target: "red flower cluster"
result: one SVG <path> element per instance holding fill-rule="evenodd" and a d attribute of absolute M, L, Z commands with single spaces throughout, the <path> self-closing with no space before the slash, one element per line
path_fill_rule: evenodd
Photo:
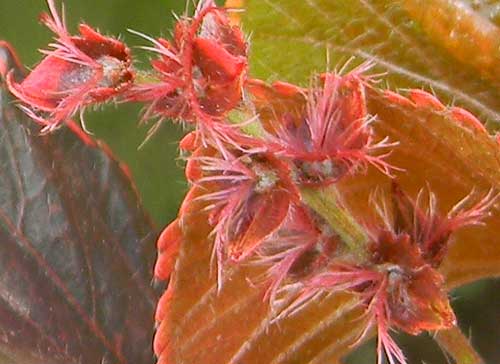
<path fill-rule="evenodd" d="M 303 90 L 296 86 L 282 83 L 272 88 L 256 80 L 249 81 L 249 92 L 254 96 L 257 113 L 254 119 L 265 127 L 259 136 L 244 135 L 241 130 L 232 134 L 231 143 L 205 135 L 205 145 L 200 145 L 189 159 L 187 167 L 188 177 L 193 183 L 204 186 L 212 191 L 201 197 L 208 202 L 211 210 L 210 220 L 214 227 L 215 250 L 218 264 L 220 284 L 222 264 L 228 259 L 236 263 L 248 257 L 268 238 L 278 229 L 292 210 L 302 209 L 298 187 L 303 186 L 323 187 L 337 181 L 344 176 L 358 172 L 359 168 L 372 164 L 388 175 L 391 167 L 383 159 L 387 154 L 376 156 L 373 151 L 390 145 L 384 140 L 374 144 L 370 122 L 374 120 L 367 115 L 364 91 L 366 80 L 360 71 L 367 70 L 365 65 L 344 76 L 331 73 L 325 74 L 323 85 L 317 85 L 308 90 Z M 267 113 L 262 108 L 269 100 L 276 101 L 280 98 L 293 107 Z M 221 119 L 226 125 L 230 128 L 229 120 Z M 189 143 L 191 147 L 193 135 L 189 135 Z M 301 212 L 304 217 L 309 213 Z"/>
<path fill-rule="evenodd" d="M 191 153 L 186 166 L 187 179 L 205 193 L 194 197 L 189 193 L 177 219 L 163 234 L 156 270 L 158 278 L 166 279 L 180 245 L 182 232 L 178 225 L 188 204 L 194 201 L 202 202 L 212 228 L 213 256 L 216 261 L 219 290 L 223 284 L 226 265 L 252 261 L 270 265 L 268 296 L 272 304 L 278 291 L 291 280 L 303 281 L 330 268 L 342 240 L 330 225 L 301 201 L 299 189 L 303 187 L 321 188 L 336 182 L 345 176 L 358 173 L 371 165 L 388 175 L 392 168 L 384 159 L 389 153 L 377 153 L 379 149 L 392 147 L 385 139 L 376 141 L 370 124 L 376 119 L 367 113 L 365 89 L 370 86 L 371 78 L 365 74 L 371 65 L 365 64 L 344 75 L 329 73 L 323 75 L 308 89 L 281 82 L 268 86 L 263 81 L 246 79 L 246 58 L 246 47 L 239 29 L 230 26 L 224 10 L 212 7 L 211 2 L 202 2 L 193 18 L 182 18 L 177 25 L 173 43 L 163 40 L 153 40 L 155 47 L 151 49 L 161 55 L 153 64 L 160 82 L 134 86 L 130 99 L 149 103 L 146 115 L 160 118 L 171 117 L 196 124 L 196 132 L 188 134 L 181 142 L 181 149 Z M 157 317 L 163 318 L 172 296 L 168 289 L 158 306 Z M 202 44 L 210 44 L 210 49 L 220 48 L 218 52 L 208 52 L 201 58 L 194 57 Z M 160 357 L 164 346 L 162 334 L 154 340 L 157 353 Z M 232 112 L 239 107 L 238 115 L 247 115 L 247 122 L 235 123 Z M 380 274 L 366 270 L 373 277 L 380 278 Z M 163 244 L 165 235 L 169 237 L 170 245 Z M 354 272 L 361 279 L 366 280 L 366 275 Z"/>
<path fill-rule="evenodd" d="M 182 224 L 187 204 L 201 201 L 210 227 L 219 289 L 224 281 L 224 271 L 228 265 L 249 262 L 268 266 L 267 297 L 272 308 L 278 295 L 291 294 L 290 304 L 275 315 L 277 320 L 292 315 L 321 292 L 347 291 L 359 296 L 358 304 L 365 307 L 369 324 L 359 337 L 363 338 L 374 325 L 378 333 L 378 363 L 382 364 L 384 351 L 391 364 L 405 363 L 405 357 L 388 333 L 391 328 L 411 333 L 448 328 L 456 323 L 444 287 L 443 277 L 437 270 L 445 255 L 454 231 L 464 226 L 480 224 L 497 197 L 490 193 L 471 208 L 471 196 L 464 199 L 444 217 L 438 212 L 434 196 L 430 192 L 428 205 L 422 206 L 422 194 L 414 202 L 397 187 L 392 190 L 392 209 L 377 207 L 383 222 L 370 226 L 360 225 L 367 237 L 365 260 L 344 252 L 349 249 L 337 227 L 307 205 L 300 196 L 303 189 L 319 190 L 371 167 L 390 177 L 395 169 L 385 160 L 395 143 L 389 143 L 387 138 L 377 138 L 371 126 L 377 117 L 368 114 L 366 91 L 373 87 L 373 76 L 368 75 L 372 63 L 364 63 L 346 74 L 326 73 L 315 78 L 308 89 L 278 81 L 271 86 L 259 80 L 247 79 L 247 44 L 241 30 L 230 22 L 227 11 L 216 6 L 212 0 L 201 0 L 193 17 L 184 16 L 178 20 L 172 40 L 154 39 L 136 32 L 153 43 L 147 48 L 158 56 L 151 61 L 152 71 L 135 79 L 128 48 L 116 39 L 103 36 L 86 25 L 80 25 L 80 36 L 69 36 L 64 21 L 57 14 L 53 0 L 48 0 L 51 16 L 43 14 L 42 21 L 58 35 L 45 59 L 19 84 L 9 72 L 7 79 L 10 90 L 23 104 L 23 109 L 48 132 L 57 128 L 87 106 L 115 98 L 147 104 L 144 119 L 157 118 L 153 133 L 164 119 L 183 120 L 194 129 L 181 142 L 181 149 L 187 153 L 186 177 L 202 195 L 188 194 L 178 217 L 159 237 L 155 277 L 166 281 L 172 273 L 176 257 L 183 242 Z M 431 95 L 419 90 L 411 90 L 407 98 L 387 90 L 384 95 L 392 104 L 430 109 L 448 114 L 463 126 L 484 132 L 484 128 L 472 115 L 460 108 L 447 108 Z M 157 306 L 157 320 L 164 321 L 172 293 L 168 288 Z M 166 344 L 161 329 L 155 340 L 155 351 L 160 357 Z"/>
<path fill-rule="evenodd" d="M 428 206 L 420 206 L 424 193 L 419 194 L 416 204 L 394 184 L 392 195 L 393 204 L 392 209 L 377 207 L 383 218 L 383 225 L 366 227 L 370 237 L 370 255 L 368 261 L 362 262 L 341 255 L 335 249 L 343 241 L 329 229 L 324 229 L 325 222 L 311 217 L 311 212 L 306 210 L 293 211 L 274 237 L 264 242 L 260 250 L 261 255 L 257 261 L 269 265 L 271 303 L 277 294 L 288 296 L 289 304 L 279 311 L 275 320 L 279 320 L 292 315 L 319 294 L 346 291 L 360 296 L 359 305 L 365 305 L 369 324 L 360 335 L 360 341 L 364 338 L 371 327 L 376 326 L 378 334 L 378 364 L 383 363 L 384 352 L 391 364 L 406 363 L 405 356 L 389 334 L 389 329 L 397 329 L 415 335 L 422 332 L 450 328 L 457 323 L 444 287 L 444 278 L 437 270 L 455 231 L 465 226 L 481 224 L 498 197 L 491 192 L 474 205 L 471 194 L 460 202 L 445 216 L 439 215 L 434 195 L 430 192 Z"/>

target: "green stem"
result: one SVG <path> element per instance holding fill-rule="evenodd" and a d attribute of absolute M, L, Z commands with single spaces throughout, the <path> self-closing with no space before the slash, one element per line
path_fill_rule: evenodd
<path fill-rule="evenodd" d="M 252 122 L 248 124 L 248 120 L 250 120 L 255 117 L 249 112 L 245 112 L 244 109 L 237 109 L 231 111 L 228 116 L 228 120 L 233 124 L 244 124 L 240 129 L 246 134 L 254 137 L 261 138 L 264 134 L 264 129 L 259 119 L 257 118 Z"/>
<path fill-rule="evenodd" d="M 306 204 L 322 216 L 327 221 L 353 254 L 360 259 L 360 262 L 366 261 L 368 252 L 367 245 L 369 239 L 363 228 L 358 224 L 354 218 L 339 202 L 337 189 L 333 186 L 323 189 L 319 189 L 305 188 L 301 189 L 301 194 Z"/>
<path fill-rule="evenodd" d="M 156 77 L 155 77 L 153 73 L 148 71 L 140 70 L 136 70 L 135 81 L 134 79 L 135 84 L 139 84 L 137 85 L 144 84 L 158 83 L 161 81 Z"/>
<path fill-rule="evenodd" d="M 461 331 L 458 327 L 454 327 L 447 330 L 442 330 L 437 333 L 434 338 L 438 343 L 442 347 L 454 358 L 457 364 L 484 364 L 484 362 L 478 353 L 473 348 L 469 340 Z"/>

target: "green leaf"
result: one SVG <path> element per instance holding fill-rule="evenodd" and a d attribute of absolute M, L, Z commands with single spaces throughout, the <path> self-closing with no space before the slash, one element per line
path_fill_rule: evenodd
<path fill-rule="evenodd" d="M 480 14 L 460 7 L 463 1 L 433 0 L 355 0 L 351 1 L 329 0 L 247 0 L 243 20 L 244 29 L 252 34 L 252 75 L 265 79 L 278 79 L 307 85 L 312 71 L 320 72 L 342 66 L 350 57 L 355 57 L 356 62 L 375 60 L 381 72 L 388 72 L 383 82 L 392 88 L 419 88 L 432 89 L 446 102 L 453 102 L 474 112 L 496 129 L 500 120 L 500 82 L 497 71 L 500 67 L 500 29 Z M 475 43 L 466 43 L 465 39 L 474 39 Z"/>

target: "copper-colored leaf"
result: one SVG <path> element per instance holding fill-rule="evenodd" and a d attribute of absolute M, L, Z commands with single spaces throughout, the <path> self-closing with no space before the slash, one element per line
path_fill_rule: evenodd
<path fill-rule="evenodd" d="M 0 316 L 0 363 L 30 364 L 125 363 L 148 364 L 153 361 L 151 346 L 154 308 L 157 296 L 150 286 L 154 253 L 154 232 L 149 219 L 142 208 L 130 180 L 119 163 L 89 137 L 82 134 L 83 140 L 66 128 L 50 135 L 40 136 L 38 126 L 15 107 L 14 102 L 0 81 Z M 15 64 L 9 49 L 0 46 L 0 63 L 9 68 Z"/>
<path fill-rule="evenodd" d="M 181 248 L 171 284 L 171 295 L 168 311 L 156 334 L 161 335 L 165 343 L 159 359 L 160 363 L 183 364 L 203 362 L 207 364 L 280 363 L 322 363 L 340 358 L 358 338 L 367 323 L 360 316 L 362 310 L 359 305 L 359 299 L 344 293 L 325 295 L 311 302 L 308 308 L 284 320 L 274 322 L 277 313 L 270 309 L 268 300 L 264 298 L 267 287 L 262 281 L 263 267 L 254 265 L 231 267 L 225 272 L 221 290 L 218 292 L 215 262 L 211 259 L 213 241 L 207 238 L 211 230 L 206 213 L 202 212 L 202 205 L 193 201 L 185 211 L 182 223 L 184 233 Z"/>

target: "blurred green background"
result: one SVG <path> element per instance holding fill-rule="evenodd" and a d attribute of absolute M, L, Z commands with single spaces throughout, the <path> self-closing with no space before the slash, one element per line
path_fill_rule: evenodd
<path fill-rule="evenodd" d="M 98 138 L 104 140 L 112 149 L 117 157 L 129 165 L 145 206 L 159 227 L 163 226 L 175 218 L 178 207 L 187 188 L 183 175 L 182 163 L 178 158 L 177 142 L 183 134 L 181 128 L 166 122 L 154 137 L 138 151 L 138 147 L 144 139 L 149 125 L 138 125 L 140 106 L 124 104 L 118 106 L 108 105 L 96 112 L 89 110 L 86 115 L 87 126 Z M 127 32 L 129 28 L 156 37 L 161 35 L 169 37 L 173 19 L 172 12 L 179 14 L 185 10 L 185 0 L 89 0 L 83 1 L 65 0 L 67 21 L 70 31 L 75 31 L 77 24 L 83 20 L 108 35 L 118 35 L 132 48 L 137 68 L 147 68 L 148 55 L 136 47 L 146 44 L 144 40 Z M 490 280 L 467 286 L 455 291 L 453 304 L 464 332 L 470 332 L 475 346 L 488 360 L 488 364 L 500 364 L 500 281 Z M 40 13 L 46 10 L 45 0 L 0 0 L 0 39 L 10 41 L 18 52 L 23 63 L 29 67 L 34 66 L 41 58 L 38 48 L 45 48 L 52 36 L 49 30 L 37 22 Z M 441 351 L 426 334 L 417 339 L 402 335 L 400 339 L 409 358 L 409 364 L 425 363 L 430 364 L 444 364 L 446 360 Z M 372 364 L 376 362 L 372 342 L 351 356 L 350 364 Z"/>

